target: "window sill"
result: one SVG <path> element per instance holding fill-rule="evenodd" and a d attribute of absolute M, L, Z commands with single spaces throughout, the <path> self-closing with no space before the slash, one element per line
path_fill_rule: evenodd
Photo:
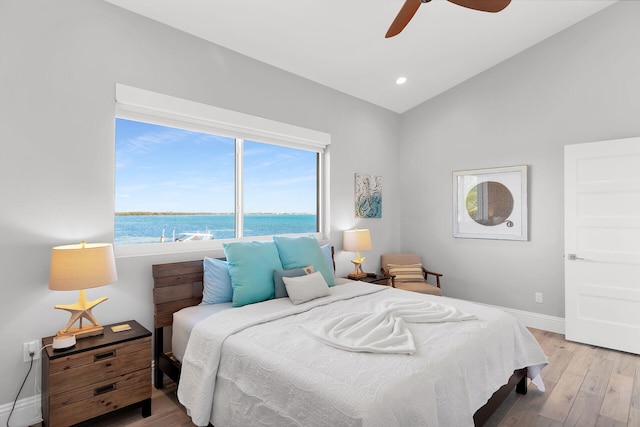
<path fill-rule="evenodd" d="M 193 241 L 128 245 L 118 245 L 114 246 L 115 258 L 130 258 L 158 255 L 191 253 L 206 252 L 208 256 L 224 256 L 223 249 L 223 243 L 238 241 L 268 241 L 272 240 L 273 236 L 252 236 L 239 239 L 217 239 L 205 241 Z M 285 236 L 307 236 L 311 234 L 316 237 L 321 244 L 325 241 L 325 237 L 320 233 L 302 233 L 298 234 L 288 234 Z"/>

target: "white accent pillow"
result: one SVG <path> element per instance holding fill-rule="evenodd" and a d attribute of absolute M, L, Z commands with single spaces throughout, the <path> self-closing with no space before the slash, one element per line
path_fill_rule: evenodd
<path fill-rule="evenodd" d="M 303 276 L 293 277 L 282 277 L 289 297 L 293 304 L 300 304 L 320 297 L 329 296 L 330 294 L 330 289 L 320 271 Z"/>

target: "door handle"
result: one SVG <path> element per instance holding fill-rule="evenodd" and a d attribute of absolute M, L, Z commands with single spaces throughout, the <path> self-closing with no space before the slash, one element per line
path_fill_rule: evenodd
<path fill-rule="evenodd" d="M 575 255 L 577 254 L 569 253 L 567 257 L 569 261 L 582 260 L 584 260 L 584 258 L 578 257 Z"/>

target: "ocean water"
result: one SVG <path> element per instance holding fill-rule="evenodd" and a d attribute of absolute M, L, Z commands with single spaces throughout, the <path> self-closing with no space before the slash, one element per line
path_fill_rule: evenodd
<path fill-rule="evenodd" d="M 226 239 L 235 237 L 235 217 L 231 214 L 195 214 L 191 215 L 115 215 L 115 227 L 114 244 L 121 244 L 159 243 L 164 232 L 165 242 L 172 242 L 181 233 L 212 233 L 215 239 Z M 310 214 L 250 214 L 244 216 L 244 236 L 258 236 L 293 233 L 312 233 L 317 230 L 316 221 L 316 215 Z"/>

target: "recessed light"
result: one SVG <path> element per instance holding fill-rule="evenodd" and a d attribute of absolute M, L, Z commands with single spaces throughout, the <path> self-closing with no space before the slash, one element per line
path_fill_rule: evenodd
<path fill-rule="evenodd" d="M 403 77 L 399 77 L 396 81 L 396 84 L 401 85 L 405 83 L 406 83 L 407 79 L 406 77 L 402 76 Z"/>

